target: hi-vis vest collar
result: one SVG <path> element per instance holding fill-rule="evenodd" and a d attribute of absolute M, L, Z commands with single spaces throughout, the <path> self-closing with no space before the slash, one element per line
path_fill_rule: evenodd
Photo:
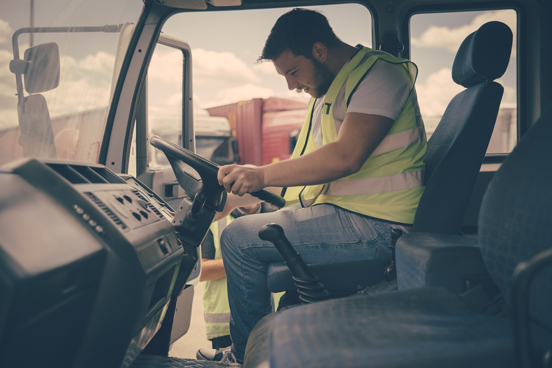
<path fill-rule="evenodd" d="M 356 87 L 374 64 L 379 60 L 393 64 L 400 68 L 406 68 L 410 75 L 412 88 L 408 99 L 400 115 L 387 135 L 358 172 L 330 183 L 312 186 L 288 188 L 285 195 L 287 203 L 297 203 L 300 199 L 303 206 L 321 203 L 331 203 L 354 212 L 400 223 L 411 224 L 420 198 L 423 191 L 423 158 L 426 148 L 426 141 L 423 123 L 416 106 L 414 87 L 417 71 L 416 65 L 407 60 L 396 58 L 386 53 L 364 47 L 343 67 L 333 81 L 324 98 L 321 115 L 322 142 L 313 140 L 312 121 L 316 99 L 310 99 L 309 112 L 300 133 L 292 158 L 311 152 L 319 147 L 337 140 L 337 132 L 333 109 L 337 106 L 347 106 L 351 96 Z"/>

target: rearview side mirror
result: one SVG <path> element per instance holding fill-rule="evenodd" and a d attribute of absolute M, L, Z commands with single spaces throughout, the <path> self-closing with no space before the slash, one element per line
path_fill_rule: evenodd
<path fill-rule="evenodd" d="M 60 71 L 60 62 L 59 49 L 57 43 L 45 43 L 27 49 L 24 54 L 24 60 L 29 63 L 24 74 L 25 89 L 30 93 L 39 93 L 48 91 L 54 89 L 59 85 Z"/>
<path fill-rule="evenodd" d="M 60 62 L 59 49 L 57 43 L 45 43 L 27 49 L 24 54 L 24 60 L 13 60 L 10 64 L 10 68 L 13 73 L 19 74 L 23 74 L 24 78 L 25 89 L 29 94 L 45 92 L 54 89 L 59 85 L 60 71 Z"/>

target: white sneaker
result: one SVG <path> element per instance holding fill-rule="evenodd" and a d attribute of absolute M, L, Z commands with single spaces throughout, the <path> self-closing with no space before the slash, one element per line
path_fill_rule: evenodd
<path fill-rule="evenodd" d="M 233 365 L 240 366 L 241 368 L 241 364 L 234 355 L 231 350 L 231 347 L 232 346 L 220 349 L 216 349 L 202 348 L 197 351 L 196 356 L 197 360 L 203 360 L 217 362 L 229 363 Z"/>

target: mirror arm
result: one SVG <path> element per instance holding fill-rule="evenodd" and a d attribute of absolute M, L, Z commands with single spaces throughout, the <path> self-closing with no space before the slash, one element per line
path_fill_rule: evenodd
<path fill-rule="evenodd" d="M 10 62 L 10 71 L 12 66 L 12 62 L 17 66 L 22 62 L 19 56 L 19 51 L 18 38 L 19 34 L 21 34 L 25 28 L 24 28 L 15 32 L 12 37 L 12 43 L 14 59 Z M 24 99 L 22 75 L 24 73 L 11 71 L 15 74 L 16 80 L 16 86 L 18 102 L 18 107 L 22 108 L 24 103 Z M 26 70 L 27 65 L 25 65 Z"/>

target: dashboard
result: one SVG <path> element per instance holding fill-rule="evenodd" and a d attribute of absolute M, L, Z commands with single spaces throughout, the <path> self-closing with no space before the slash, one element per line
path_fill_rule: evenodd
<path fill-rule="evenodd" d="M 41 366 L 46 360 L 58 366 L 101 367 L 124 367 L 129 365 L 159 330 L 173 293 L 184 253 L 182 244 L 171 222 L 175 213 L 170 206 L 137 179 L 127 175 L 119 176 L 104 166 L 54 160 L 24 159 L 3 167 L 0 174 L 0 263 L 0 366 Z M 27 349 L 34 344 L 44 347 L 44 354 L 27 354 Z"/>

